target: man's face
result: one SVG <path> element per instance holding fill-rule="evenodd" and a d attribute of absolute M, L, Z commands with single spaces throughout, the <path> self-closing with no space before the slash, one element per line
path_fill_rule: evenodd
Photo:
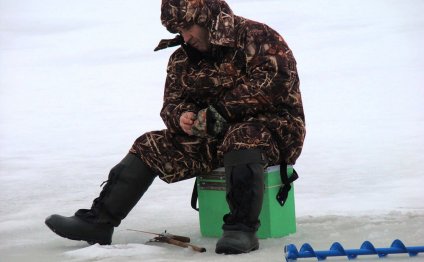
<path fill-rule="evenodd" d="M 205 28 L 195 24 L 187 28 L 183 28 L 179 30 L 184 39 L 185 43 L 186 43 L 193 47 L 202 52 L 204 52 L 208 51 L 210 47 L 209 34 L 208 30 Z"/>

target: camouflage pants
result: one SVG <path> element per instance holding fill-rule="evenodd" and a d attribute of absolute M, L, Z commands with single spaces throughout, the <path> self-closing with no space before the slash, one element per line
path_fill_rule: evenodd
<path fill-rule="evenodd" d="M 201 174 L 209 172 L 223 165 L 223 155 L 228 152 L 235 150 L 259 148 L 262 149 L 268 160 L 269 165 L 280 162 L 280 153 L 277 144 L 272 137 L 271 133 L 264 125 L 259 123 L 246 122 L 231 125 L 223 137 L 219 139 L 209 137 L 203 138 L 181 134 L 170 133 L 167 129 L 158 131 L 147 132 L 136 140 L 129 152 L 137 154 L 163 181 L 171 183 L 191 178 Z"/>

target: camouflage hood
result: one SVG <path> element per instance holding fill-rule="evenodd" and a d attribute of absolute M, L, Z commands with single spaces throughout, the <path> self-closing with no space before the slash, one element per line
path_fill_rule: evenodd
<path fill-rule="evenodd" d="M 235 41 L 234 36 L 234 14 L 226 2 L 222 0 L 162 0 L 161 11 L 161 19 L 162 23 L 170 33 L 178 33 L 178 28 L 185 28 L 190 26 L 193 24 L 197 24 L 208 29 L 211 43 L 217 45 L 230 46 L 234 46 Z"/>

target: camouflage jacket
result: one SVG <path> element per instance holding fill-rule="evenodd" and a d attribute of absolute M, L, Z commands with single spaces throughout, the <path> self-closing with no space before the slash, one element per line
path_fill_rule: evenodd
<path fill-rule="evenodd" d="M 204 54 L 196 59 L 184 48 L 180 47 L 171 56 L 168 63 L 163 106 L 160 114 L 170 132 L 179 133 L 183 132 L 179 124 L 179 116 L 186 111 L 196 112 L 211 105 L 216 108 L 229 124 L 243 122 L 257 122 L 265 124 L 277 142 L 280 150 L 288 164 L 294 164 L 301 151 L 305 135 L 305 122 L 295 58 L 285 41 L 279 34 L 267 25 L 234 15 L 229 7 L 223 0 L 163 0 L 161 18 L 163 23 L 171 33 L 176 33 L 179 27 L 195 23 L 205 27 L 209 30 L 212 49 L 209 54 Z"/>

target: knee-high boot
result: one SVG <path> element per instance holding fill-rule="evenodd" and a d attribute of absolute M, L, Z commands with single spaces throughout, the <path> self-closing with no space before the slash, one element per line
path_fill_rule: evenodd
<path fill-rule="evenodd" d="M 226 179 L 227 202 L 231 213 L 224 215 L 223 235 L 216 244 L 216 253 L 236 254 L 241 253 L 246 253 L 259 248 L 259 242 L 256 236 L 256 233 L 260 225 L 259 216 L 261 211 L 264 191 L 264 167 L 266 163 L 261 150 L 257 149 L 249 149 L 245 150 L 233 151 L 224 155 L 224 160 Z"/>
<path fill-rule="evenodd" d="M 72 217 L 66 217 L 59 215 L 52 215 L 45 219 L 46 225 L 53 231 L 60 236 L 74 240 L 82 240 L 90 243 L 111 244 L 114 227 L 118 226 L 140 199 L 152 183 L 155 177 L 150 169 L 144 163 L 140 158 L 133 154 L 128 154 L 121 162 L 111 169 L 108 179 L 99 196 L 94 200 L 90 209 L 80 209 Z"/>

